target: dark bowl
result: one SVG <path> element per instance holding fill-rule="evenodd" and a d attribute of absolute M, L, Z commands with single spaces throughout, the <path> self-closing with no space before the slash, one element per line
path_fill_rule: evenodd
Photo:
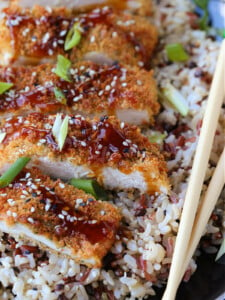
<path fill-rule="evenodd" d="M 176 300 L 214 300 L 225 292 L 225 255 L 217 262 L 215 262 L 215 255 L 205 254 L 204 253 L 198 258 L 197 262 L 198 266 L 197 270 L 191 278 L 189 282 L 185 283 L 182 283 L 178 291 L 177 295 Z M 157 289 L 157 295 L 148 299 L 151 300 L 161 300 L 163 293 L 163 289 Z"/>

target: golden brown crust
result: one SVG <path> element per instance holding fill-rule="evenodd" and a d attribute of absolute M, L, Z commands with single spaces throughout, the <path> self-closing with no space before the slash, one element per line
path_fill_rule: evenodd
<path fill-rule="evenodd" d="M 55 116 L 44 116 L 40 114 L 32 114 L 27 117 L 17 117 L 1 123 L 2 132 L 6 132 L 6 136 L 0 147 L 0 154 L 4 159 L 1 164 L 2 167 L 6 162 L 13 162 L 17 158 L 23 155 L 41 157 L 46 157 L 53 162 L 62 161 L 67 161 L 74 165 L 81 165 L 90 168 L 99 181 L 102 181 L 102 172 L 105 167 L 109 167 L 117 169 L 126 174 L 138 171 L 145 174 L 145 179 L 148 185 L 149 192 L 159 191 L 161 186 L 169 186 L 168 181 L 166 164 L 163 157 L 160 153 L 159 149 L 155 144 L 151 144 L 147 138 L 142 135 L 137 127 L 127 125 L 116 120 L 114 117 L 98 119 L 92 121 L 86 120 L 80 116 L 71 116 L 67 138 L 62 151 L 60 152 L 58 146 L 52 134 L 52 127 L 55 120 Z"/>
<path fill-rule="evenodd" d="M 12 7 L 5 9 L 5 17 L 1 23 L 2 32 L 0 34 L 0 43 L 4 46 L 0 54 L 4 62 L 5 49 L 13 43 L 13 50 L 10 51 L 13 61 L 23 56 L 27 58 L 38 59 L 46 57 L 53 58 L 58 54 L 63 54 L 67 55 L 74 61 L 82 59 L 86 53 L 95 52 L 102 53 L 114 61 L 120 61 L 127 64 L 143 66 L 149 64 L 150 57 L 157 42 L 157 33 L 156 28 L 143 18 L 123 13 L 113 13 L 111 9 L 101 9 L 99 13 L 92 12 L 86 15 L 82 15 L 74 20 L 72 12 L 62 8 L 56 8 L 50 11 L 50 12 L 42 7 L 35 6 L 32 10 L 25 9 L 23 10 L 13 5 Z M 79 22 L 82 29 L 82 38 L 78 46 L 69 51 L 65 52 L 64 47 L 65 38 L 69 29 L 75 22 Z"/>
<path fill-rule="evenodd" d="M 2 116 L 10 114 L 17 115 L 27 114 L 31 112 L 54 113 L 60 111 L 67 113 L 80 112 L 90 116 L 106 114 L 115 116 L 118 110 L 122 110 L 131 109 L 139 111 L 148 111 L 149 122 L 153 122 L 153 117 L 159 112 L 159 104 L 157 101 L 157 89 L 155 81 L 152 76 L 153 72 L 149 72 L 133 67 L 123 67 L 119 65 L 111 66 L 101 66 L 88 62 L 81 62 L 71 66 L 71 83 L 65 82 L 52 72 L 52 66 L 48 64 L 35 67 L 4 67 L 0 68 L 0 81 L 13 83 L 15 85 L 8 91 L 0 96 L 0 113 Z M 65 104 L 56 99 L 54 92 L 56 86 L 62 92 L 67 100 Z"/>
<path fill-rule="evenodd" d="M 108 251 L 115 240 L 115 235 L 119 225 L 121 217 L 117 208 L 107 202 L 97 201 L 90 195 L 84 193 L 84 192 L 64 183 L 59 180 L 53 181 L 48 177 L 43 175 L 38 169 L 34 168 L 22 172 L 12 184 L 8 187 L 1 189 L 0 198 L 0 219 L 9 225 L 20 224 L 25 225 L 35 234 L 43 236 L 53 242 L 57 247 L 61 248 L 65 247 L 70 249 L 74 256 L 76 261 L 83 263 L 91 258 L 95 260 L 98 268 L 103 257 Z"/>

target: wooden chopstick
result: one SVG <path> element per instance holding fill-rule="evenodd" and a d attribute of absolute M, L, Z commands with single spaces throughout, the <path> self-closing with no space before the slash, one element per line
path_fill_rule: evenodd
<path fill-rule="evenodd" d="M 198 211 L 193 228 L 192 232 L 191 237 L 186 255 L 185 261 L 183 265 L 180 281 L 191 259 L 203 233 L 205 228 L 214 208 L 219 197 L 223 187 L 225 183 L 225 147 L 220 158 L 209 185 L 205 195 L 202 201 L 199 206 Z"/>
<path fill-rule="evenodd" d="M 162 300 L 171 300 L 175 299 L 176 294 L 180 281 L 180 279 L 190 238 L 196 212 L 204 179 L 211 150 L 216 129 L 224 95 L 225 69 L 225 41 L 223 41 L 220 52 L 212 84 L 206 109 L 203 121 L 202 127 L 196 152 L 194 159 L 192 170 L 186 194 L 184 205 L 174 251 L 170 272 L 166 289 L 164 294 Z"/>

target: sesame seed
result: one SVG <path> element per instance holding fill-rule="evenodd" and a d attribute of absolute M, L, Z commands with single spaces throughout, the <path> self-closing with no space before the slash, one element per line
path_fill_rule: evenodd
<path fill-rule="evenodd" d="M 139 67 L 143 67 L 144 66 L 144 62 L 140 61 L 139 60 L 138 65 Z"/>
<path fill-rule="evenodd" d="M 120 128 L 123 129 L 125 125 L 125 123 L 123 122 L 120 123 Z"/>
<path fill-rule="evenodd" d="M 12 216 L 12 212 L 9 210 L 6 212 L 7 216 Z"/>
<path fill-rule="evenodd" d="M 125 87 L 127 86 L 127 83 L 122 83 L 122 86 Z"/>
<path fill-rule="evenodd" d="M 141 80 L 137 80 L 137 84 L 140 86 L 143 84 Z"/>
<path fill-rule="evenodd" d="M 17 217 L 17 213 L 15 212 L 13 212 L 12 215 L 15 219 Z"/>
<path fill-rule="evenodd" d="M 13 199 L 8 199 L 7 201 L 11 207 L 12 206 L 16 203 L 15 202 Z"/>
<path fill-rule="evenodd" d="M 34 219 L 29 217 L 27 220 L 28 222 L 33 224 L 34 223 Z"/>
<path fill-rule="evenodd" d="M 84 148 L 85 147 L 87 146 L 86 142 L 82 141 L 81 140 L 81 144 Z"/>
<path fill-rule="evenodd" d="M 33 207 L 31 207 L 30 211 L 33 212 L 35 211 L 35 208 Z"/>
<path fill-rule="evenodd" d="M 95 151 L 95 154 L 99 155 L 100 153 L 100 151 Z"/>
<path fill-rule="evenodd" d="M 59 187 L 63 189 L 64 187 L 65 189 L 65 185 L 64 184 L 60 182 L 59 185 Z"/>
<path fill-rule="evenodd" d="M 90 41 L 92 43 L 96 42 L 95 41 L 95 36 L 91 36 Z"/>
<path fill-rule="evenodd" d="M 105 88 L 106 91 L 109 91 L 111 89 L 110 85 L 107 85 Z"/>
<path fill-rule="evenodd" d="M 57 216 L 61 219 L 64 219 L 64 215 L 60 214 Z"/>
<path fill-rule="evenodd" d="M 128 143 L 125 141 L 124 140 L 122 144 L 125 146 L 128 146 Z"/>

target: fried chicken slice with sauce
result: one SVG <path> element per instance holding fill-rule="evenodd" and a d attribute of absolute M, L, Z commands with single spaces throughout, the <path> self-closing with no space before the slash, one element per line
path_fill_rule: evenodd
<path fill-rule="evenodd" d="M 159 104 L 157 100 L 157 89 L 155 81 L 152 76 L 152 71 L 148 71 L 134 67 L 124 67 L 119 65 L 107 66 L 100 66 L 90 62 L 81 62 L 72 66 L 70 70 L 70 76 L 71 82 L 63 80 L 52 71 L 52 65 L 48 64 L 34 67 L 0 67 L 0 82 L 12 83 L 13 87 L 5 93 L 0 95 L 0 117 L 8 117 L 14 115 L 26 115 L 33 112 L 52 113 L 60 112 L 77 114 L 78 113 L 88 116 L 115 115 L 122 121 L 138 125 L 145 125 L 153 122 L 154 115 L 158 114 L 159 108 Z M 60 93 L 57 96 L 56 92 Z"/>
<path fill-rule="evenodd" d="M 108 6 L 112 7 L 117 10 L 124 10 L 133 13 L 145 16 L 148 16 L 152 14 L 152 2 L 149 0 L 122 0 L 124 1 L 118 0 L 81 0 L 83 1 L 77 0 L 53 0 L 49 1 L 43 0 L 39 0 L 35 1 L 35 5 L 54 7 L 64 6 L 78 12 L 85 12 L 99 7 Z M 32 1 L 26 0 L 17 0 L 13 1 L 10 1 L 22 7 L 31 7 L 34 5 Z"/>
<path fill-rule="evenodd" d="M 75 14 L 65 8 L 56 8 L 52 9 L 36 6 L 31 9 L 22 9 L 16 6 L 12 6 L 3 10 L 4 14 L 4 18 L 0 20 L 0 43 L 1 47 L 0 52 L 0 60 L 2 65 L 7 65 L 13 62 L 19 64 L 39 64 L 45 62 L 55 62 L 58 54 L 62 54 L 67 56 L 74 62 L 80 60 L 91 60 L 97 63 L 104 64 L 112 64 L 116 62 L 143 67 L 148 67 L 150 62 L 151 55 L 156 45 L 158 37 L 156 28 L 147 19 L 121 12 L 115 12 L 111 9 L 106 7 L 92 11 L 86 14 Z M 76 40 L 74 47 L 70 43 L 73 38 L 74 30 L 81 37 Z"/>
<path fill-rule="evenodd" d="M 49 175 L 66 180 L 73 178 L 92 177 L 96 178 L 101 185 L 108 189 L 137 189 L 144 193 L 168 192 L 169 188 L 169 184 L 167 173 L 166 163 L 156 144 L 151 144 L 148 139 L 141 134 L 139 128 L 120 122 L 113 117 L 103 117 L 99 119 L 90 120 L 78 115 L 69 117 L 68 131 L 66 133 L 66 138 L 61 151 L 57 138 L 59 130 L 55 134 L 56 123 L 58 123 L 58 118 L 54 115 L 48 116 L 36 113 L 25 117 L 15 117 L 1 122 L 1 136 L 3 135 L 2 143 L 0 145 L 0 155 L 3 158 L 0 163 L 0 169 L 4 169 L 7 163 L 11 163 L 21 156 L 27 156 L 32 158 L 32 163 L 37 166 Z M 61 120 L 65 120 L 63 116 L 60 116 Z"/>
<path fill-rule="evenodd" d="M 41 246 L 61 255 L 65 255 L 79 263 L 84 264 L 90 267 L 100 267 L 102 259 L 113 245 L 121 217 L 119 210 L 111 204 L 107 202 L 98 201 L 84 192 L 64 183 L 59 180 L 55 181 L 51 180 L 48 176 L 44 175 L 37 169 L 33 168 L 22 172 L 8 187 L 0 188 L 0 229 L 5 232 L 17 238 L 32 241 Z"/>

